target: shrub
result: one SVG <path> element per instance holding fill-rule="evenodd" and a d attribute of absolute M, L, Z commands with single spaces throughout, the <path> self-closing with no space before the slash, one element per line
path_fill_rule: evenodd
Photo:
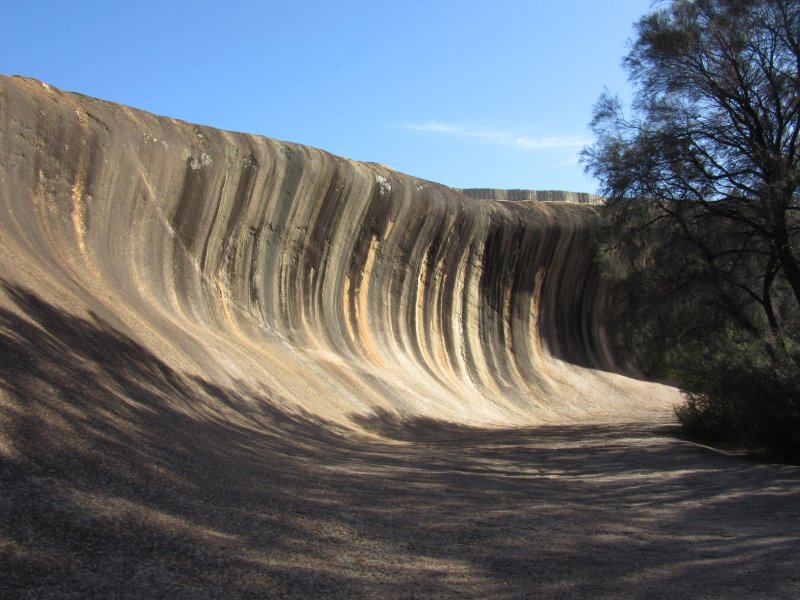
<path fill-rule="evenodd" d="M 672 373 L 684 393 L 685 403 L 676 409 L 678 419 L 691 437 L 714 444 L 732 445 L 766 453 L 769 457 L 780 460 L 800 463 L 800 356 L 768 344 L 762 342 L 734 340 L 729 335 L 727 340 L 684 349 L 680 356 L 672 359 Z"/>

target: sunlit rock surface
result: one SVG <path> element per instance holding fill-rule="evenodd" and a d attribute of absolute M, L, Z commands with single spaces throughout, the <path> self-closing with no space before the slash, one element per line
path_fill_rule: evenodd
<path fill-rule="evenodd" d="M 573 204 L 481 201 L 379 165 L 354 162 L 313 148 L 190 124 L 59 90 L 27 78 L 1 78 L 0 87 L 0 186 L 3 304 L 10 311 L 25 317 L 19 294 L 28 293 L 67 314 L 96 322 L 134 341 L 178 373 L 231 389 L 257 390 L 285 410 L 306 411 L 349 426 L 376 412 L 432 417 L 471 424 L 522 424 L 580 419 L 624 419 L 667 411 L 676 400 L 673 389 L 625 377 L 606 348 L 606 334 L 597 323 L 608 297 L 601 285 L 593 257 L 592 227 L 597 223 L 596 207 Z M 183 409 L 210 411 L 220 418 L 237 418 L 221 407 L 193 405 Z M 124 368 L 125 360 L 112 345 L 100 353 Z"/>
<path fill-rule="evenodd" d="M 752 463 L 709 452 L 670 436 L 674 389 L 629 377 L 609 352 L 598 318 L 619 298 L 605 290 L 593 259 L 597 207 L 570 203 L 484 201 L 372 164 L 355 163 L 311 148 L 202 127 L 57 90 L 32 79 L 0 79 L 0 598 L 327 598 L 573 598 L 632 597 L 797 598 L 799 495 L 797 469 Z"/>

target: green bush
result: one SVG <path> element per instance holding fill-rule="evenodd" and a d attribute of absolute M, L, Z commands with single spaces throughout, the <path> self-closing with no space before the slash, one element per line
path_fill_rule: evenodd
<path fill-rule="evenodd" d="M 719 343 L 710 343 L 683 349 L 679 356 L 671 360 L 671 371 L 684 394 L 685 402 L 675 410 L 679 420 L 691 437 L 714 444 L 730 445 L 762 452 L 774 459 L 800 463 L 800 356 L 764 343 L 727 340 Z"/>

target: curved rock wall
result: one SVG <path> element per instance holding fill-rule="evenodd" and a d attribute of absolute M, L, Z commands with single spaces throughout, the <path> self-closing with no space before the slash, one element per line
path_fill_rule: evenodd
<path fill-rule="evenodd" d="M 597 217 L 594 207 L 473 201 L 444 186 L 406 176 L 379 165 L 353 162 L 319 150 L 256 136 L 211 129 L 56 90 L 35 80 L 0 79 L 0 181 L 4 282 L 30 288 L 70 311 L 88 313 L 130 334 L 184 372 L 196 372 L 221 383 L 263 387 L 282 402 L 341 420 L 380 409 L 474 422 L 531 422 L 630 409 L 629 379 L 606 372 L 615 368 L 596 320 L 604 297 L 593 261 L 592 229 Z"/>

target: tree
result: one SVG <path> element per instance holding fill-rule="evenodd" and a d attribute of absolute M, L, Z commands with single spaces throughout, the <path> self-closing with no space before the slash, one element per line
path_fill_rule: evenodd
<path fill-rule="evenodd" d="M 596 105 L 591 125 L 597 140 L 582 153 L 586 169 L 600 181 L 602 194 L 607 197 L 608 234 L 604 246 L 607 271 L 617 270 L 617 283 L 627 299 L 616 320 L 629 356 L 653 373 L 676 378 L 688 402 L 676 412 L 685 426 L 708 437 L 771 447 L 777 454 L 800 461 L 800 88 L 800 2 L 796 0 L 663 0 L 636 24 L 635 38 L 623 63 L 636 90 L 631 116 L 626 116 L 619 101 L 606 91 Z"/>
<path fill-rule="evenodd" d="M 658 206 L 649 223 L 670 220 L 675 239 L 680 238 L 683 252 L 703 265 L 702 276 L 718 285 L 722 294 L 742 294 L 760 306 L 773 332 L 779 336 L 782 324 L 773 297 L 775 285 L 787 284 L 796 305 L 800 307 L 800 265 L 798 261 L 800 229 L 798 186 L 800 182 L 800 4 L 795 0 L 674 0 L 642 18 L 636 26 L 636 38 L 624 63 L 636 88 L 633 119 L 625 117 L 618 100 L 606 92 L 597 103 L 591 125 L 597 141 L 582 154 L 588 171 L 598 178 L 619 224 L 642 206 L 626 202 L 633 199 L 647 199 Z M 735 306 L 726 307 L 733 313 L 740 312 Z"/>

